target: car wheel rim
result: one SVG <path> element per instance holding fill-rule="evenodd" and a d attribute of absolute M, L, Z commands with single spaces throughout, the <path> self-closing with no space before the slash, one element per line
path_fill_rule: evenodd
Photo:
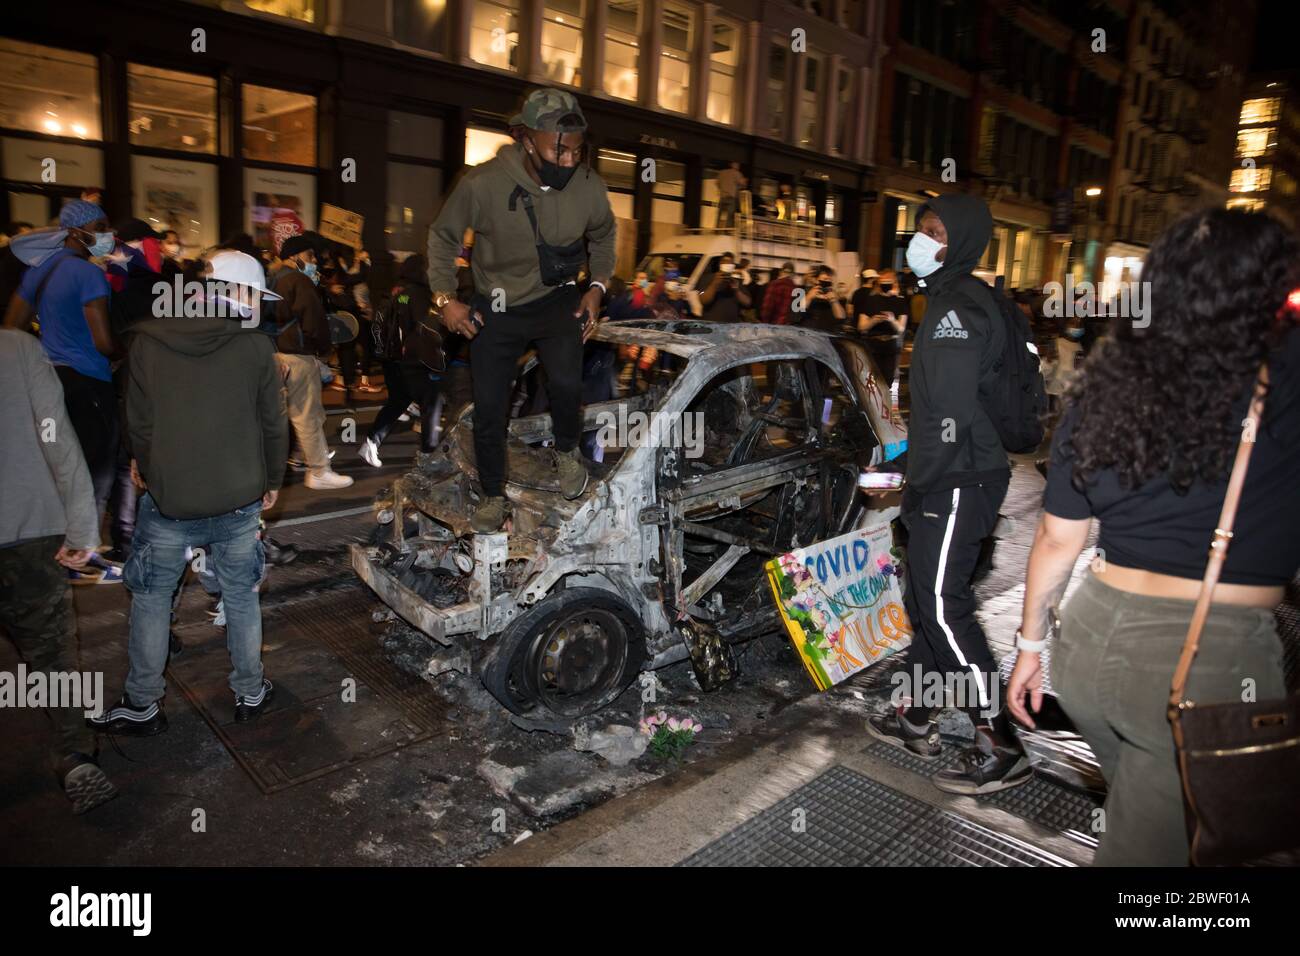
<path fill-rule="evenodd" d="M 618 690 L 628 657 L 627 629 L 617 616 L 603 609 L 583 609 L 562 617 L 544 630 L 532 641 L 524 663 L 524 681 L 539 701 L 555 713 L 573 716 L 604 705 L 610 696 Z"/>

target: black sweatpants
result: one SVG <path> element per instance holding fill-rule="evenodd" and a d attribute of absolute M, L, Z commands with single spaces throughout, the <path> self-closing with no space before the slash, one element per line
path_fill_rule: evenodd
<path fill-rule="evenodd" d="M 100 380 L 80 373 L 68 366 L 58 365 L 55 370 L 63 387 L 65 402 L 69 418 L 78 438 L 90 475 L 98 512 L 102 519 L 113 485 L 120 440 L 117 399 L 112 382 Z"/>
<path fill-rule="evenodd" d="M 901 517 L 908 531 L 905 606 L 915 634 L 907 652 L 906 671 L 907 675 L 938 673 L 962 678 L 942 683 L 971 691 L 958 702 L 975 723 L 987 723 L 998 709 L 997 666 L 977 617 L 972 581 L 982 542 L 993 529 L 1008 488 L 1009 477 L 992 482 L 920 495 L 906 495 Z M 907 718 L 917 724 L 928 718 L 935 702 L 919 698 L 922 687 L 913 689 L 914 701 Z"/>
<path fill-rule="evenodd" d="M 476 296 L 469 307 L 480 316 L 483 326 L 470 343 L 471 370 L 474 404 L 474 447 L 480 482 L 487 496 L 502 496 L 505 478 L 506 429 L 518 360 L 532 343 L 536 348 L 542 365 L 547 373 L 547 391 L 552 415 L 555 446 L 558 451 L 570 451 L 577 446 L 580 434 L 580 403 L 582 379 L 582 322 L 573 315 L 581 300 L 576 286 L 565 286 L 535 303 L 504 312 L 492 312 L 489 300 Z"/>
<path fill-rule="evenodd" d="M 377 414 L 367 436 L 375 440 L 376 444 L 382 444 L 394 424 L 412 402 L 418 403 L 421 411 L 421 451 L 430 452 L 434 449 L 432 414 L 439 386 L 430 379 L 429 371 L 422 365 L 401 364 L 387 360 L 383 365 L 385 384 L 388 395 L 387 401 Z"/>

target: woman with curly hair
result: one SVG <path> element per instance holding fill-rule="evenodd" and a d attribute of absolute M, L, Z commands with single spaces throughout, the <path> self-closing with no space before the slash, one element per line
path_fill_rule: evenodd
<path fill-rule="evenodd" d="M 1037 713 L 1042 697 L 1038 642 L 1049 636 L 1049 617 L 1064 593 L 1095 517 L 1099 521 L 1098 558 L 1060 613 L 1060 632 L 1051 650 L 1051 684 L 1061 704 L 1096 754 L 1108 787 L 1104 828 L 1095 859 L 1097 865 L 1187 865 L 1188 853 L 1180 778 L 1166 710 L 1171 678 L 1188 629 L 1234 458 L 1261 366 L 1266 363 L 1269 383 L 1232 542 L 1190 676 L 1188 698 L 1208 702 L 1237 700 L 1252 683 L 1257 700 L 1284 695 L 1281 646 L 1272 611 L 1300 566 L 1300 323 L 1287 298 L 1296 285 L 1299 246 L 1288 229 L 1267 215 L 1220 209 L 1194 213 L 1173 224 L 1153 245 L 1141 276 L 1151 292 L 1143 318 L 1115 318 L 1111 338 L 1090 357 L 1067 395 L 1067 410 L 1053 440 L 1042 515 L 1029 560 L 1018 657 L 1008 691 L 1013 715 L 1033 727 L 1025 696 Z"/>

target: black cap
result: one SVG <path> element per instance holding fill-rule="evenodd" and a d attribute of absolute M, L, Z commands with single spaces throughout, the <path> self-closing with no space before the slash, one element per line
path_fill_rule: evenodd
<path fill-rule="evenodd" d="M 317 251 L 317 246 L 308 235 L 303 234 L 289 237 L 283 241 L 279 253 L 280 258 L 288 258 L 305 251 Z"/>
<path fill-rule="evenodd" d="M 129 242 L 147 238 L 163 239 L 164 234 L 154 230 L 144 221 L 138 218 L 130 218 L 121 222 L 115 227 L 115 231 L 117 239 L 124 242 Z"/>

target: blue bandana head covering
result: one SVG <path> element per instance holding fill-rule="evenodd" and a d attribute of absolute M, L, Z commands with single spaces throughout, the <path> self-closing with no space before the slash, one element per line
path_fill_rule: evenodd
<path fill-rule="evenodd" d="M 74 227 L 80 228 L 92 223 L 106 218 L 104 211 L 99 205 L 83 200 L 78 199 L 70 201 L 64 205 L 60 213 L 59 220 L 60 226 L 65 228 Z"/>

